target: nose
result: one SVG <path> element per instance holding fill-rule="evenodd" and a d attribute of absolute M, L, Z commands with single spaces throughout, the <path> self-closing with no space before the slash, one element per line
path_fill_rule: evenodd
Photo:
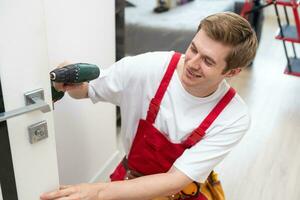
<path fill-rule="evenodd" d="M 201 67 L 201 57 L 198 53 L 197 55 L 193 56 L 190 61 L 190 64 L 189 64 L 191 68 L 195 69 L 196 70 L 200 69 Z"/>

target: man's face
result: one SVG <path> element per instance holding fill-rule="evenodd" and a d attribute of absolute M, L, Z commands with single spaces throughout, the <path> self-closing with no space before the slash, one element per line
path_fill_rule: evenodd
<path fill-rule="evenodd" d="M 181 80 L 185 88 L 190 89 L 194 91 L 201 89 L 213 90 L 217 88 L 219 83 L 226 77 L 229 76 L 230 72 L 223 73 L 227 63 L 226 64 L 225 58 L 230 53 L 231 47 L 223 45 L 222 43 L 213 40 L 209 38 L 203 30 L 200 30 L 194 37 L 185 54 L 185 58 L 184 65 L 181 76 Z"/>

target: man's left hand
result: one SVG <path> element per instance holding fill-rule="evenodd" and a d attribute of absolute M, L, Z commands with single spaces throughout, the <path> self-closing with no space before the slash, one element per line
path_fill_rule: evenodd
<path fill-rule="evenodd" d="M 42 194 L 40 197 L 41 200 L 100 200 L 99 193 L 102 187 L 103 188 L 105 183 L 95 183 L 91 184 L 83 183 L 84 184 L 72 185 L 62 186 L 57 190 L 56 190 Z"/>

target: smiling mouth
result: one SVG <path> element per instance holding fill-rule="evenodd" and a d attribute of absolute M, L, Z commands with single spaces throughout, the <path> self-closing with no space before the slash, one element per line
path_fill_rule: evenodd
<path fill-rule="evenodd" d="M 188 76 L 196 78 L 201 78 L 202 76 L 194 73 L 188 68 L 186 68 L 186 69 Z"/>

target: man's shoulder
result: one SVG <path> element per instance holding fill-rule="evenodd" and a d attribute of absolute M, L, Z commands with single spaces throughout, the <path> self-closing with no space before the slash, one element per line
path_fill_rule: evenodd
<path fill-rule="evenodd" d="M 139 61 L 143 63 L 144 64 L 155 62 L 163 62 L 171 57 L 174 52 L 172 51 L 154 51 L 152 52 L 148 52 L 136 55 L 127 56 L 125 59 L 129 62 L 139 62 Z"/>
<path fill-rule="evenodd" d="M 245 116 L 249 117 L 249 110 L 248 106 L 244 100 L 239 94 L 237 90 L 236 93 L 232 99 L 229 103 L 227 107 L 229 108 L 224 110 L 230 115 L 230 116 L 234 118 L 235 117 L 239 118 L 243 116 Z M 228 92 L 228 90 L 231 86 L 225 81 L 223 82 L 223 86 Z"/>
<path fill-rule="evenodd" d="M 228 110 L 225 118 L 227 118 L 229 123 L 230 124 L 234 124 L 235 127 L 246 127 L 245 130 L 248 129 L 251 122 L 251 117 L 250 112 L 248 106 L 243 99 L 237 92 L 234 97 L 228 106 L 229 108 Z"/>
<path fill-rule="evenodd" d="M 135 77 L 142 77 L 146 78 L 147 77 L 151 78 L 162 75 L 166 69 L 169 62 L 174 52 L 170 51 L 159 51 L 155 52 L 149 52 L 133 56 L 129 56 L 125 58 L 124 57 L 124 62 L 123 62 L 126 69 L 126 73 L 129 75 L 130 74 Z"/>
<path fill-rule="evenodd" d="M 240 96 L 238 92 L 237 91 L 232 101 L 233 104 L 237 111 L 238 110 L 240 113 L 247 114 L 249 113 L 248 105 L 245 103 L 244 99 Z"/>

